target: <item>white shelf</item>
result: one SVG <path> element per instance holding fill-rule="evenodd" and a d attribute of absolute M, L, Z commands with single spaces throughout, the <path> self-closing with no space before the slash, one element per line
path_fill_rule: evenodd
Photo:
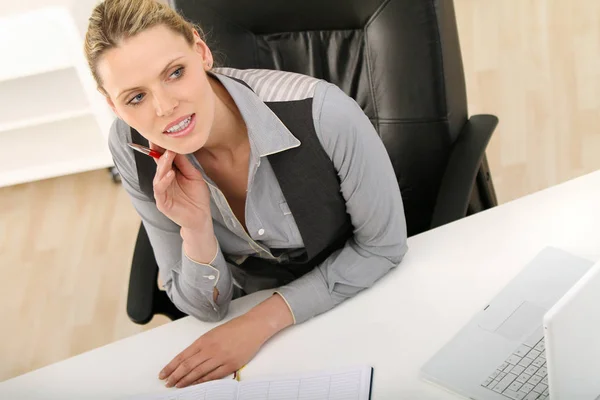
<path fill-rule="evenodd" d="M 66 115 L 73 114 L 78 117 L 82 112 L 91 112 L 88 100 L 79 79 L 75 68 L 68 68 L 55 71 L 7 81 L 0 82 L 0 91 L 2 98 L 6 100 L 0 108 L 0 132 L 31 124 L 37 124 L 36 120 L 47 121 L 53 118 L 62 118 Z"/>
<path fill-rule="evenodd" d="M 64 112 L 58 112 L 54 114 L 49 114 L 30 119 L 24 119 L 19 121 L 2 124 L 0 124 L 0 136 L 2 132 L 16 130 L 29 127 L 32 127 L 58 121 L 75 118 L 88 115 L 92 115 L 92 111 L 89 107 L 84 109 Z"/>
<path fill-rule="evenodd" d="M 104 98 L 97 90 L 83 54 L 83 41 L 68 7 L 48 7 L 25 13 L 0 18 L 0 53 L 4 57 L 0 67 L 0 148 L 4 151 L 0 161 L 0 187 L 112 166 L 112 162 L 107 143 L 108 131 L 114 117 Z"/>
<path fill-rule="evenodd" d="M 15 185 L 23 183 L 83 172 L 95 170 L 112 166 L 112 163 L 106 161 L 105 157 L 98 155 L 94 157 L 88 157 L 84 159 L 67 161 L 58 161 L 54 160 L 46 165 L 37 165 L 10 172 L 0 172 L 0 187 Z"/>
<path fill-rule="evenodd" d="M 4 154 L 0 159 L 0 187 L 30 181 L 112 166 L 112 161 L 107 144 L 93 116 L 83 116 L 26 128 L 3 132 L 0 137 Z"/>

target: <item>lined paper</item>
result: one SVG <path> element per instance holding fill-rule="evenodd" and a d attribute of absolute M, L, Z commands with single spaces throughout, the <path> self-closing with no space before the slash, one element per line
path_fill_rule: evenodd
<path fill-rule="evenodd" d="M 284 379 L 240 382 L 238 400 L 354 400 L 362 400 L 369 397 L 361 397 L 361 383 L 364 383 L 365 378 L 362 370 L 355 370 L 349 372 L 337 373 L 330 375 L 319 375 L 306 377 L 298 379 Z"/>
<path fill-rule="evenodd" d="M 371 374 L 372 369 L 368 367 L 357 368 L 311 374 L 267 378 L 258 380 L 251 380 L 238 382 L 230 379 L 215 381 L 193 386 L 183 389 L 175 389 L 161 393 L 131 397 L 127 400 L 365 400 L 369 400 Z"/>

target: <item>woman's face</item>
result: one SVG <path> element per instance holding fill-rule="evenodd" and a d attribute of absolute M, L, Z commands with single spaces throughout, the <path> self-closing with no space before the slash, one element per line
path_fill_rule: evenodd
<path fill-rule="evenodd" d="M 215 96 L 206 73 L 212 64 L 212 55 L 206 45 L 195 32 L 195 44 L 191 47 L 181 35 L 175 33 L 162 24 L 149 29 L 123 41 L 118 47 L 108 50 L 101 58 L 98 64 L 98 73 L 102 80 L 108 103 L 117 115 L 151 142 L 180 154 L 192 153 L 204 146 L 210 133 L 214 118 L 215 108 Z"/>

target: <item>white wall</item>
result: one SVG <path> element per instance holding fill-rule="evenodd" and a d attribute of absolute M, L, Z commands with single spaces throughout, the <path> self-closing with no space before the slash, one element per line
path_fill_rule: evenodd
<path fill-rule="evenodd" d="M 9 0 L 2 0 L 0 3 L 0 16 L 4 16 L 8 14 L 26 11 L 41 7 L 55 5 L 71 5 L 75 0 L 25 0 L 21 1 Z M 87 0 L 78 0 L 84 2 Z"/>
<path fill-rule="evenodd" d="M 25 0 L 21 1 L 15 0 L 0 0 L 0 18 L 11 14 L 23 12 L 43 7 L 52 6 L 68 6 L 72 12 L 79 30 L 82 38 L 85 34 L 87 27 L 89 15 L 93 9 L 101 0 Z"/>

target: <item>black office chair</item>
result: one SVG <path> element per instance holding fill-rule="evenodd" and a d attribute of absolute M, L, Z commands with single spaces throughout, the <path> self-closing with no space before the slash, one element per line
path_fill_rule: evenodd
<path fill-rule="evenodd" d="M 497 202 L 485 154 L 486 147 L 498 121 L 493 115 L 468 116 L 464 74 L 452 0 L 179 0 L 171 2 L 186 18 L 201 25 L 220 66 L 285 70 L 309 75 L 332 82 L 357 101 L 376 128 L 389 153 L 402 193 L 409 237 L 494 206 Z M 155 314 L 164 314 L 175 320 L 183 315 L 157 286 L 157 266 L 143 225 L 139 232 L 131 270 L 127 311 L 133 322 L 148 323 Z"/>

